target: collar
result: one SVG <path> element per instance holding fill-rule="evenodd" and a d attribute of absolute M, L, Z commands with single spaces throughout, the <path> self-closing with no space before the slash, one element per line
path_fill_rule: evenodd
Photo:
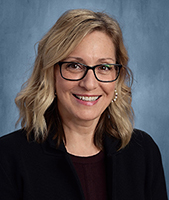
<path fill-rule="evenodd" d="M 103 144 L 105 151 L 105 152 L 107 156 L 111 156 L 117 153 L 120 146 L 121 141 L 119 141 L 121 140 L 114 137 L 109 134 L 106 133 L 102 136 L 104 136 L 103 139 Z"/>
<path fill-rule="evenodd" d="M 52 154 L 56 155 L 56 152 L 60 153 L 58 154 L 63 154 L 67 153 L 67 151 L 63 142 L 63 140 L 57 149 L 56 146 L 57 142 L 57 138 L 55 139 L 53 139 L 53 138 L 55 134 L 55 130 L 54 130 L 49 133 L 48 137 L 44 143 L 42 143 L 42 145 L 44 152 L 48 154 Z M 119 152 L 118 149 L 120 145 L 120 140 L 106 133 L 103 136 L 103 146 L 105 153 L 105 155 L 110 156 L 111 156 Z"/>

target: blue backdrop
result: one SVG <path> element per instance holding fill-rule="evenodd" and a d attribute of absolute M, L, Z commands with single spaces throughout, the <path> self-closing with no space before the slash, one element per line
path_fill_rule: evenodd
<path fill-rule="evenodd" d="M 169 66 L 169 0 L 84 0 L 22 0 L 0 0 L 0 136 L 15 130 L 15 123 L 18 117 L 18 112 L 14 103 L 14 98 L 19 91 L 22 84 L 30 75 L 35 57 L 34 45 L 49 29 L 55 22 L 62 13 L 68 9 L 81 8 L 91 9 L 95 11 L 104 11 L 113 16 L 118 20 L 122 28 L 125 44 L 129 53 L 130 60 L 129 65 L 133 71 L 135 79 L 133 87 L 133 105 L 135 112 L 135 127 L 146 131 L 151 135 L 158 145 L 161 151 L 166 178 L 168 193 L 169 193 L 169 112 Z"/>

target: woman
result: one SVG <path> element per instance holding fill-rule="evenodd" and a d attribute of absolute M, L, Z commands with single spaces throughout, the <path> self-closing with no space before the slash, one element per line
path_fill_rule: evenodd
<path fill-rule="evenodd" d="M 20 199 L 27 200 L 39 199 L 78 200 L 84 199 L 99 200 L 109 199 L 118 200 L 166 200 L 167 198 L 164 176 L 160 153 L 156 145 L 149 135 L 139 130 L 133 130 L 133 111 L 131 105 L 131 90 L 132 74 L 127 66 L 128 58 L 123 42 L 121 30 L 117 22 L 106 14 L 98 13 L 88 10 L 72 10 L 63 14 L 52 28 L 39 42 L 38 51 L 32 75 L 16 98 L 16 104 L 20 111 L 20 117 L 22 129 L 1 138 L 0 143 L 0 179 L 2 183 L 0 190 L 2 199 L 16 200 Z"/>

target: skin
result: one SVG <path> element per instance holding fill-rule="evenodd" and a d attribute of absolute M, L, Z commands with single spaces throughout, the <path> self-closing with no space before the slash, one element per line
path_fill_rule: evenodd
<path fill-rule="evenodd" d="M 78 81 L 68 81 L 63 79 L 60 74 L 59 69 L 59 65 L 55 69 L 55 87 L 58 100 L 58 108 L 63 122 L 63 126 L 66 138 L 66 143 L 65 145 L 68 152 L 74 155 L 81 156 L 90 156 L 95 154 L 101 151 L 93 144 L 94 131 L 99 119 L 101 115 L 111 102 L 114 97 L 115 82 L 109 83 L 104 83 L 97 81 L 94 75 L 92 70 L 89 70 L 86 76 L 82 80 Z M 75 62 L 79 62 L 85 64 L 89 66 L 93 66 L 98 64 L 109 63 L 116 63 L 115 54 L 115 48 L 113 43 L 108 35 L 100 31 L 94 31 L 86 36 L 78 46 L 74 50 L 64 61 Z M 94 101 L 87 101 L 79 100 L 76 96 L 93 97 L 100 97 Z"/>

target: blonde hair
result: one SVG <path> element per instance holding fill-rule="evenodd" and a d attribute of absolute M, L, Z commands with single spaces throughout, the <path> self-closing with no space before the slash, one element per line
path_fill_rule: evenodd
<path fill-rule="evenodd" d="M 121 140 L 121 148 L 125 147 L 130 140 L 133 129 L 133 110 L 131 106 L 131 91 L 132 73 L 127 66 L 128 62 L 128 57 L 127 52 L 123 43 L 122 32 L 116 20 L 104 13 L 98 12 L 94 12 L 90 10 L 80 9 L 68 11 L 63 14 L 45 36 L 39 41 L 38 52 L 34 65 L 34 69 L 32 75 L 23 86 L 21 91 L 16 97 L 15 102 L 20 112 L 20 116 L 17 123 L 21 120 L 21 125 L 27 132 L 27 138 L 29 139 L 30 134 L 33 132 L 35 140 L 38 142 L 44 142 L 50 132 L 53 128 L 57 131 L 55 135 L 58 139 L 58 146 L 63 138 L 65 139 L 61 120 L 57 108 L 57 98 L 55 98 L 54 69 L 54 65 L 68 56 L 86 35 L 96 30 L 98 31 L 102 31 L 109 35 L 115 45 L 116 53 L 116 59 L 118 63 L 123 65 L 118 80 L 116 81 L 116 85 L 118 93 L 118 100 L 115 102 L 110 104 L 106 110 L 103 113 L 99 121 L 95 131 L 94 143 L 98 148 L 102 149 L 102 141 L 103 133 L 105 132 Z"/>

